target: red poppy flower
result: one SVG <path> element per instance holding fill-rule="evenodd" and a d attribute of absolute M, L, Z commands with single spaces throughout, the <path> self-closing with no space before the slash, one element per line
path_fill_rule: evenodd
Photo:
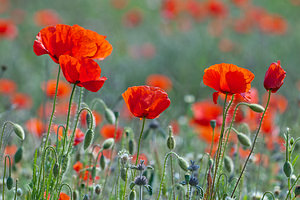
<path fill-rule="evenodd" d="M 78 174 L 79 172 L 83 167 L 83 164 L 79 161 L 77 161 L 73 166 L 73 168 Z"/>
<path fill-rule="evenodd" d="M 15 82 L 11 80 L 7 79 L 0 79 L 0 94 L 3 94 L 8 95 L 14 93 L 16 91 L 17 87 Z"/>
<path fill-rule="evenodd" d="M 114 138 L 115 133 L 116 135 L 116 141 L 119 141 L 120 140 L 122 136 L 123 130 L 122 128 L 117 128 L 119 129 L 115 130 L 115 126 L 110 124 L 106 124 L 105 126 L 104 124 L 100 131 L 101 135 L 105 138 L 107 139 L 108 138 Z"/>
<path fill-rule="evenodd" d="M 70 200 L 70 197 L 66 194 L 62 192 L 61 192 L 59 196 L 59 199 L 57 200 Z"/>
<path fill-rule="evenodd" d="M 49 81 L 42 83 L 41 88 L 42 86 L 42 89 L 46 94 L 48 97 L 53 98 L 54 98 L 55 94 L 56 86 L 56 80 L 49 80 Z M 57 97 L 59 98 L 63 98 L 69 96 L 71 89 L 70 85 L 65 82 L 61 81 L 60 81 L 58 86 Z"/>
<path fill-rule="evenodd" d="M 271 64 L 265 75 L 264 82 L 264 86 L 267 91 L 269 90 L 273 93 L 277 92 L 277 90 L 281 87 L 286 76 L 286 73 L 282 68 L 280 64 L 280 60 L 279 62 L 278 60 L 276 64 L 275 62 Z"/>
<path fill-rule="evenodd" d="M 39 26 L 49 26 L 58 24 L 62 21 L 60 17 L 55 10 L 49 9 L 42 9 L 44 10 L 40 10 L 35 13 L 34 18 L 35 24 Z"/>
<path fill-rule="evenodd" d="M 39 56 L 44 54 L 48 54 L 52 58 L 54 62 L 58 63 L 60 55 L 69 55 L 73 57 L 80 58 L 84 57 L 85 58 L 97 59 L 102 60 L 111 54 L 112 50 L 112 47 L 106 39 L 105 41 L 106 36 L 100 35 L 93 31 L 85 29 L 77 25 L 72 26 L 59 24 L 60 25 L 46 27 L 39 32 L 34 43 L 33 48 L 36 55 Z"/>
<path fill-rule="evenodd" d="M 141 160 L 143 160 L 145 165 L 147 165 L 148 161 L 147 156 L 144 154 L 143 153 L 139 154 L 139 156 L 138 162 L 139 164 Z M 136 163 L 137 154 L 136 156 L 136 154 L 134 155 L 133 156 L 131 160 L 132 163 Z"/>
<path fill-rule="evenodd" d="M 73 146 L 75 146 L 79 144 L 84 141 L 85 135 L 79 128 L 76 128 L 74 141 Z"/>
<path fill-rule="evenodd" d="M 160 89 L 166 90 L 166 91 L 171 89 L 172 87 L 172 82 L 167 76 L 159 74 L 153 74 L 149 76 L 148 76 L 146 80 L 146 84 L 150 86 L 157 87 L 162 88 Z"/>
<path fill-rule="evenodd" d="M 213 94 L 213 97 L 214 103 L 217 103 L 217 100 L 220 93 L 232 95 L 233 94 L 241 94 L 241 95 L 249 91 L 251 87 L 251 83 L 254 78 L 254 74 L 248 70 L 237 66 L 232 64 L 220 63 L 222 64 L 218 64 L 208 67 L 210 68 L 205 69 L 203 79 L 203 83 L 208 86 L 218 91 Z"/>
<path fill-rule="evenodd" d="M 78 86 L 83 87 L 88 90 L 93 92 L 97 92 L 103 85 L 107 78 L 105 77 L 100 77 L 101 75 L 101 69 L 97 63 L 91 59 L 77 59 L 68 55 L 62 55 L 64 56 L 60 56 L 59 62 L 62 69 L 62 71 L 67 81 L 74 84 L 76 83 Z"/>
<path fill-rule="evenodd" d="M 45 124 L 40 120 L 36 118 L 31 118 L 33 119 L 29 119 L 26 123 L 25 126 L 29 132 L 29 133 L 33 133 L 35 135 L 39 137 L 41 137 L 44 132 L 45 132 L 46 128 Z"/>
<path fill-rule="evenodd" d="M 216 0 L 209 0 L 207 3 L 207 7 L 208 11 L 212 16 L 217 17 L 224 17 L 226 16 L 228 12 L 226 7 L 224 3 L 222 1 Z"/>
<path fill-rule="evenodd" d="M 193 117 L 192 122 L 198 125 L 205 126 L 210 126 L 210 121 L 213 120 L 217 120 L 217 124 L 220 125 L 222 119 L 220 118 L 222 113 L 222 109 L 221 106 L 217 105 L 214 104 L 209 101 L 203 101 L 201 102 L 197 102 L 192 105 Z"/>
<path fill-rule="evenodd" d="M 10 157 L 15 156 L 13 155 L 17 152 L 18 148 L 16 145 L 7 145 L 4 150 L 4 155 L 7 155 L 5 154 L 12 156 Z"/>
<path fill-rule="evenodd" d="M 12 40 L 18 35 L 18 30 L 16 26 L 11 20 L 5 19 L 0 19 L 0 38 L 2 37 Z"/>
<path fill-rule="evenodd" d="M 22 93 L 17 93 L 13 95 L 12 94 L 10 101 L 11 99 L 11 104 L 15 106 L 18 109 L 30 109 L 32 105 L 32 99 L 29 95 Z"/>
<path fill-rule="evenodd" d="M 122 95 L 126 104 L 128 108 L 134 116 L 141 118 L 153 119 L 159 116 L 160 112 L 161 113 L 168 108 L 170 104 L 170 100 L 168 97 L 167 93 L 162 90 L 161 88 L 148 86 L 135 86 L 127 89 Z"/>

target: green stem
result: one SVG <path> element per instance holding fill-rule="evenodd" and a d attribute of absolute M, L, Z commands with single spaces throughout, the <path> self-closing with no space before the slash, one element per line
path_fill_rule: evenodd
<path fill-rule="evenodd" d="M 170 161 L 171 170 L 171 174 L 172 188 L 171 186 L 173 195 L 173 200 L 175 200 L 175 196 L 174 183 L 174 175 L 173 164 L 173 160 L 171 156 Z"/>
<path fill-rule="evenodd" d="M 7 124 L 10 123 L 12 125 L 14 125 L 13 122 L 9 121 L 6 121 L 3 126 L 1 135 L 0 146 L 0 150 L 1 152 L 3 138 L 4 132 L 5 129 Z"/>
<path fill-rule="evenodd" d="M 60 66 L 58 70 L 56 85 L 55 94 L 53 101 L 53 106 L 51 115 L 49 123 L 46 137 L 45 144 L 43 148 L 43 150 L 46 148 L 48 141 L 50 133 L 51 126 L 55 110 L 56 102 L 57 94 L 58 90 L 59 80 L 61 70 Z"/>
<path fill-rule="evenodd" d="M 265 192 L 260 200 L 264 200 L 264 197 L 267 195 L 265 194 L 270 194 L 271 195 L 273 200 L 275 200 L 275 198 L 272 192 L 268 191 L 266 192 Z"/>
<path fill-rule="evenodd" d="M 18 199 L 17 198 L 17 194 L 18 184 L 18 179 L 16 179 L 16 184 L 15 191 L 14 200 Z"/>
<path fill-rule="evenodd" d="M 260 131 L 260 130 L 263 120 L 265 114 L 269 104 L 271 95 L 271 90 L 269 90 L 267 104 L 266 104 L 264 112 L 263 112 L 259 126 L 256 132 L 256 133 L 252 146 L 251 150 L 246 160 L 244 165 L 237 182 L 231 195 L 231 198 L 233 198 L 233 196 L 236 190 L 239 183 L 244 172 L 251 155 L 252 155 L 258 135 Z"/>
<path fill-rule="evenodd" d="M 174 155 L 178 158 L 178 155 L 174 152 L 170 151 L 172 152 L 167 153 L 164 160 L 164 166 L 161 180 L 159 190 L 159 192 L 156 200 L 159 200 L 160 198 L 162 187 L 165 175 L 165 172 L 167 160 L 169 156 L 173 154 Z"/>
<path fill-rule="evenodd" d="M 128 168 L 126 168 L 126 173 L 125 180 L 124 191 L 122 200 L 125 200 L 126 192 L 127 185 L 128 173 Z"/>
<path fill-rule="evenodd" d="M 11 175 L 11 160 L 9 155 L 6 155 L 5 157 L 4 168 L 3 181 L 2 186 L 3 184 L 2 196 L 2 200 L 4 200 L 5 186 L 5 182 L 6 168 L 6 163 L 8 158 L 9 162 L 9 178 Z"/>
<path fill-rule="evenodd" d="M 300 176 L 299 174 L 297 178 L 289 190 L 287 195 L 285 199 L 286 200 L 287 200 L 288 196 L 290 196 L 291 191 L 292 189 L 297 183 L 300 177 Z"/>
<path fill-rule="evenodd" d="M 143 132 L 144 130 L 145 122 L 146 118 L 144 116 L 143 121 L 141 132 L 139 137 L 138 146 L 136 158 L 136 162 L 135 165 L 137 166 L 139 158 L 140 146 L 141 141 Z"/>

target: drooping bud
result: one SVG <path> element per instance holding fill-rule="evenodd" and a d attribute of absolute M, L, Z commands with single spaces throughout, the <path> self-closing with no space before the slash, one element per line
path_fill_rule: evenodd
<path fill-rule="evenodd" d="M 79 195 L 77 190 L 74 190 L 73 193 L 73 200 L 79 200 Z"/>
<path fill-rule="evenodd" d="M 136 194 L 135 190 L 131 190 L 129 197 L 129 200 L 136 200 Z"/>
<path fill-rule="evenodd" d="M 226 170 L 230 173 L 232 173 L 234 169 L 234 165 L 232 160 L 229 156 L 225 156 L 224 159 L 224 166 Z"/>
<path fill-rule="evenodd" d="M 106 139 L 103 143 L 102 146 L 104 150 L 110 149 L 114 144 L 114 139 L 112 138 L 108 138 L 110 139 Z"/>
<path fill-rule="evenodd" d="M 53 169 L 53 173 L 54 177 L 57 177 L 59 174 L 59 164 L 57 163 L 55 163 Z"/>
<path fill-rule="evenodd" d="M 22 140 L 26 139 L 25 138 L 25 133 L 22 127 L 19 125 L 15 123 L 13 123 L 13 129 L 17 136 Z"/>
<path fill-rule="evenodd" d="M 128 144 L 128 148 L 129 154 L 131 154 L 132 155 L 134 151 L 135 144 L 133 140 L 134 139 L 129 139 Z"/>
<path fill-rule="evenodd" d="M 287 177 L 290 177 L 293 172 L 293 168 L 292 164 L 288 161 L 287 160 L 284 164 L 283 169 L 284 172 Z"/>
<path fill-rule="evenodd" d="M 92 124 L 93 116 L 89 113 L 91 112 L 87 112 L 86 119 L 86 121 L 87 127 L 91 127 L 91 122 Z"/>
<path fill-rule="evenodd" d="M 17 151 L 14 156 L 14 162 L 17 163 L 21 161 L 22 159 L 23 154 L 23 150 L 21 146 Z"/>
<path fill-rule="evenodd" d="M 13 180 L 11 176 L 9 176 L 6 181 L 6 185 L 8 190 L 11 190 L 13 186 Z"/>
<path fill-rule="evenodd" d="M 258 104 L 249 104 L 248 107 L 253 111 L 259 113 L 261 113 L 265 111 L 264 107 Z"/>
<path fill-rule="evenodd" d="M 98 195 L 100 195 L 101 191 L 101 187 L 98 183 L 95 187 L 95 193 Z"/>
<path fill-rule="evenodd" d="M 239 142 L 246 147 L 251 147 L 251 142 L 250 138 L 246 135 L 240 132 L 238 132 L 237 135 Z"/>
<path fill-rule="evenodd" d="M 94 131 L 92 129 L 88 129 L 88 130 L 85 136 L 84 143 L 84 150 L 85 150 L 92 144 L 94 137 Z"/>
<path fill-rule="evenodd" d="M 115 124 L 116 118 L 116 117 L 113 111 L 110 109 L 106 107 L 105 110 L 105 114 L 104 112 L 106 120 L 111 124 Z"/>
<path fill-rule="evenodd" d="M 188 169 L 189 164 L 188 163 L 185 159 L 179 156 L 177 159 L 178 159 L 178 163 L 182 170 L 183 169 L 185 171 L 189 170 Z"/>
<path fill-rule="evenodd" d="M 103 155 L 103 153 L 100 158 L 100 166 L 103 171 L 105 168 L 106 162 L 105 164 L 105 159 Z"/>

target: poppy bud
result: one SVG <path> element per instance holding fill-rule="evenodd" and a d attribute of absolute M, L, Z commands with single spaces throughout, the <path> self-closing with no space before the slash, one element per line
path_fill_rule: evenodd
<path fill-rule="evenodd" d="M 109 149 L 114 145 L 114 139 L 112 138 L 108 138 L 110 139 L 106 139 L 103 143 L 102 146 L 104 150 Z"/>
<path fill-rule="evenodd" d="M 210 127 L 211 125 L 212 129 L 215 129 L 216 125 L 216 120 L 211 120 L 210 123 Z"/>
<path fill-rule="evenodd" d="M 64 156 L 63 154 L 62 161 L 62 169 L 61 167 L 62 170 L 61 171 L 63 175 L 67 170 L 69 165 L 70 157 L 69 155 L 65 154 Z"/>
<path fill-rule="evenodd" d="M 89 198 L 88 194 L 85 194 L 83 200 L 89 200 Z"/>
<path fill-rule="evenodd" d="M 238 132 L 237 135 L 239 142 L 243 145 L 247 147 L 250 147 L 251 145 L 251 141 L 248 136 L 242 133 Z"/>
<path fill-rule="evenodd" d="M 53 173 L 54 177 L 57 177 L 59 174 L 59 164 L 57 163 L 55 163 L 53 169 Z"/>
<path fill-rule="evenodd" d="M 92 175 L 93 180 L 94 179 L 96 175 L 96 168 L 97 167 L 93 166 L 91 175 Z"/>
<path fill-rule="evenodd" d="M 292 164 L 288 161 L 287 160 L 284 164 L 283 169 L 284 172 L 287 177 L 290 177 L 293 172 L 293 168 Z"/>
<path fill-rule="evenodd" d="M 87 112 L 86 119 L 86 123 L 89 128 L 92 122 L 93 118 L 90 113 L 91 112 Z"/>
<path fill-rule="evenodd" d="M 23 150 L 21 146 L 17 151 L 14 156 L 14 162 L 17 163 L 21 161 L 22 160 Z"/>
<path fill-rule="evenodd" d="M 295 197 L 296 197 L 300 196 L 300 185 L 297 185 L 294 190 Z"/>
<path fill-rule="evenodd" d="M 188 163 L 186 160 L 183 160 L 185 159 L 179 156 L 178 159 L 178 163 L 182 170 L 183 169 L 185 171 L 189 170 L 188 169 L 189 164 Z"/>
<path fill-rule="evenodd" d="M 93 140 L 94 136 L 94 131 L 92 129 L 88 129 L 88 130 L 85 136 L 84 143 L 84 150 L 86 150 L 91 144 Z"/>
<path fill-rule="evenodd" d="M 276 64 L 275 62 L 271 64 L 265 75 L 264 82 L 264 86 L 267 91 L 271 90 L 272 93 L 278 92 L 276 91 L 281 87 L 286 76 L 286 73 L 282 68 L 280 64 L 280 60 L 279 62 L 278 60 Z"/>
<path fill-rule="evenodd" d="M 129 200 L 136 200 L 136 194 L 135 190 L 131 190 L 129 197 Z"/>
<path fill-rule="evenodd" d="M 173 150 L 174 149 L 176 144 L 175 141 L 174 137 L 173 136 L 169 136 L 167 140 L 167 148 L 168 146 L 169 150 Z"/>
<path fill-rule="evenodd" d="M 26 139 L 25 138 L 25 134 L 23 129 L 20 125 L 13 123 L 13 129 L 17 136 L 22 140 Z"/>
<path fill-rule="evenodd" d="M 115 114 L 114 113 L 111 109 L 107 108 L 105 108 L 105 117 L 107 121 L 111 124 L 115 124 L 116 118 Z"/>
<path fill-rule="evenodd" d="M 9 176 L 6 181 L 6 185 L 8 190 L 11 190 L 13 186 L 13 180 L 11 176 Z"/>
<path fill-rule="evenodd" d="M 18 197 L 19 197 L 23 195 L 23 192 L 21 188 L 18 188 L 16 193 Z"/>
<path fill-rule="evenodd" d="M 121 177 L 123 181 L 126 181 L 127 173 L 125 168 L 122 168 L 121 171 Z"/>
<path fill-rule="evenodd" d="M 224 159 L 224 166 L 226 170 L 230 173 L 232 173 L 234 169 L 234 165 L 232 160 L 229 156 L 225 156 Z"/>
<path fill-rule="evenodd" d="M 258 104 L 249 104 L 248 106 L 251 110 L 255 112 L 260 113 L 264 112 L 265 108 L 264 110 L 264 107 Z"/>
<path fill-rule="evenodd" d="M 132 155 L 134 151 L 134 148 L 135 144 L 133 140 L 134 139 L 130 139 L 128 143 L 129 150 L 128 148 L 129 152 L 129 154 L 131 154 Z"/>
<path fill-rule="evenodd" d="M 74 190 L 73 193 L 73 200 L 78 200 L 79 196 L 79 195 L 77 190 Z"/>
<path fill-rule="evenodd" d="M 292 146 L 294 144 L 294 140 L 293 136 L 290 140 L 290 145 Z"/>
<path fill-rule="evenodd" d="M 100 158 L 100 166 L 103 171 L 105 168 L 106 162 L 105 164 L 105 159 L 103 155 L 103 153 Z"/>
<path fill-rule="evenodd" d="M 101 191 L 101 187 L 98 183 L 95 187 L 95 193 L 98 195 L 100 195 Z"/>

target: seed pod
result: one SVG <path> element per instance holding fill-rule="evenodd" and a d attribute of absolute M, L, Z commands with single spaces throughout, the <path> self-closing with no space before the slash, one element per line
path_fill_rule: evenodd
<path fill-rule="evenodd" d="M 294 190 L 295 197 L 299 197 L 300 195 L 300 185 L 297 185 Z"/>
<path fill-rule="evenodd" d="M 189 170 L 188 169 L 189 164 L 188 163 L 186 160 L 183 160 L 185 159 L 179 156 L 178 159 L 178 163 L 182 170 L 183 169 L 185 171 Z"/>
<path fill-rule="evenodd" d="M 238 139 L 241 144 L 247 147 L 251 147 L 251 141 L 248 136 L 244 134 L 239 132 L 238 134 L 237 132 Z"/>
<path fill-rule="evenodd" d="M 57 163 L 55 163 L 53 169 L 53 173 L 54 177 L 57 177 L 59 174 L 59 164 Z"/>
<path fill-rule="evenodd" d="M 88 130 L 85 136 L 84 143 L 84 150 L 85 150 L 92 144 L 94 137 L 94 131 L 92 129 L 88 129 Z"/>
<path fill-rule="evenodd" d="M 255 112 L 260 113 L 264 112 L 265 109 L 263 109 L 265 108 L 258 104 L 249 104 L 249 106 L 248 107 Z"/>
<path fill-rule="evenodd" d="M 116 118 L 115 114 L 114 113 L 111 109 L 107 108 L 105 108 L 105 114 L 104 112 L 106 120 L 111 124 L 115 124 Z"/>
<path fill-rule="evenodd" d="M 13 180 L 11 176 L 9 176 L 6 181 L 6 185 L 8 190 L 11 190 L 13 186 Z"/>
<path fill-rule="evenodd" d="M 210 122 L 210 126 L 212 127 L 213 130 L 216 126 L 216 120 L 211 120 Z"/>
<path fill-rule="evenodd" d="M 62 164 L 61 168 L 62 170 L 61 171 L 63 175 L 67 170 L 69 165 L 70 157 L 70 155 L 69 157 L 66 153 L 65 155 L 63 155 L 62 160 Z"/>
<path fill-rule="evenodd" d="M 103 153 L 100 158 L 100 166 L 103 171 L 105 168 L 106 162 L 105 164 L 105 159 L 103 155 Z"/>
<path fill-rule="evenodd" d="M 104 150 L 109 149 L 114 145 L 114 139 L 112 138 L 108 138 L 110 139 L 106 139 L 103 143 L 102 146 Z"/>
<path fill-rule="evenodd" d="M 95 187 L 95 193 L 98 195 L 100 195 L 101 191 L 101 187 L 98 183 Z"/>
<path fill-rule="evenodd" d="M 133 140 L 134 139 L 130 139 L 128 143 L 129 150 L 128 148 L 129 152 L 129 154 L 131 154 L 132 155 L 134 151 L 134 148 L 135 144 Z"/>
<path fill-rule="evenodd" d="M 225 156 L 224 159 L 224 166 L 226 170 L 230 173 L 232 173 L 234 169 L 234 165 L 232 160 L 229 156 Z"/>
<path fill-rule="evenodd" d="M 136 200 L 136 194 L 135 190 L 131 190 L 129 197 L 129 200 Z"/>
<path fill-rule="evenodd" d="M 25 134 L 23 129 L 20 125 L 13 123 L 13 129 L 17 136 L 22 140 L 26 139 L 25 138 Z"/>
<path fill-rule="evenodd" d="M 293 168 L 292 164 L 288 161 L 287 160 L 284 164 L 283 169 L 284 172 L 287 177 L 290 177 L 293 172 Z"/>
<path fill-rule="evenodd" d="M 21 146 L 17 151 L 14 156 L 14 162 L 17 163 L 21 161 L 22 159 L 23 154 L 23 150 Z"/>
<path fill-rule="evenodd" d="M 167 140 L 167 148 L 168 146 L 169 150 L 173 150 L 174 149 L 176 144 L 175 140 L 173 136 L 169 136 Z"/>
<path fill-rule="evenodd" d="M 127 173 L 125 168 L 121 168 L 121 177 L 123 181 L 126 181 Z"/>

